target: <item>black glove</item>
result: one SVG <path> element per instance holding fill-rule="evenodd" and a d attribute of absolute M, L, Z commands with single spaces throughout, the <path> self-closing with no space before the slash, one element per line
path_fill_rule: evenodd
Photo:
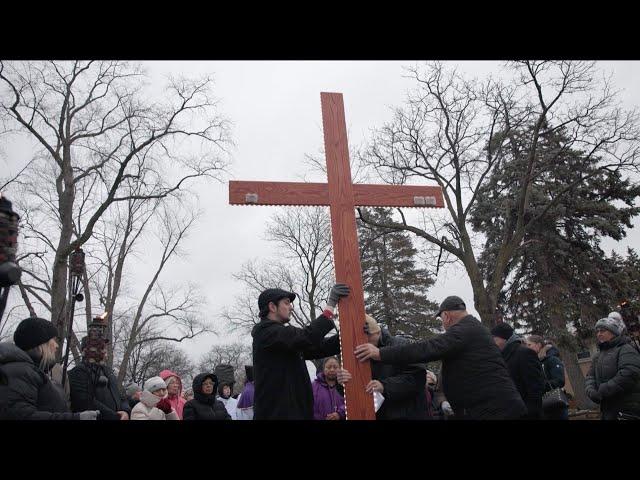
<path fill-rule="evenodd" d="M 327 305 L 333 308 L 336 306 L 340 298 L 347 297 L 350 293 L 350 289 L 346 284 L 336 283 L 332 288 L 329 294 L 329 297 L 327 301 Z"/>
<path fill-rule="evenodd" d="M 592 388 L 591 388 L 586 391 L 587 395 L 593 402 L 598 404 L 602 401 L 602 397 L 600 393 L 596 390 Z"/>

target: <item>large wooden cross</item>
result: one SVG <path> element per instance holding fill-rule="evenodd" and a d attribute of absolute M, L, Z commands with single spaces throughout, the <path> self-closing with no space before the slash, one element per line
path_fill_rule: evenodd
<path fill-rule="evenodd" d="M 383 207 L 444 207 L 441 187 L 352 184 L 346 128 L 342 93 L 322 93 L 321 100 L 328 183 L 229 181 L 229 202 L 233 205 L 279 205 L 330 206 L 333 249 L 336 281 L 351 286 L 351 294 L 339 302 L 340 338 L 343 365 L 352 375 L 352 380 L 346 384 L 345 398 L 348 419 L 375 420 L 375 412 L 371 395 L 365 392 L 365 387 L 371 379 L 370 363 L 359 363 L 353 353 L 356 345 L 366 343 L 367 339 L 364 329 L 365 319 L 364 299 L 355 212 L 356 206 Z"/>

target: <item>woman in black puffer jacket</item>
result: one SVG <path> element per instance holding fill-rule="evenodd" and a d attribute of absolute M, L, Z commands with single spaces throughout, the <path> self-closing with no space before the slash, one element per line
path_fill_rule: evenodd
<path fill-rule="evenodd" d="M 51 322 L 41 318 L 27 318 L 19 324 L 14 334 L 14 343 L 0 343 L 0 370 L 6 381 L 0 389 L 0 418 L 14 420 L 95 420 L 99 412 L 93 410 L 72 413 L 69 409 L 61 389 L 52 382 L 50 375 L 51 369 L 55 363 L 55 355 L 58 344 L 56 339 L 57 331 Z"/>
<path fill-rule="evenodd" d="M 202 373 L 195 377 L 192 384 L 193 388 L 194 398 L 184 405 L 183 416 L 183 420 L 231 420 L 231 416 L 228 414 L 224 404 L 216 399 L 216 395 L 218 384 L 218 380 L 216 374 L 206 373 Z"/>
<path fill-rule="evenodd" d="M 623 334 L 625 326 L 623 321 L 609 317 L 598 320 L 595 326 L 599 352 L 593 359 L 592 364 L 586 379 L 586 392 L 590 399 L 600 405 L 603 420 L 616 420 L 620 412 L 638 416 L 640 412 L 640 354 L 632 344 L 630 339 Z"/>

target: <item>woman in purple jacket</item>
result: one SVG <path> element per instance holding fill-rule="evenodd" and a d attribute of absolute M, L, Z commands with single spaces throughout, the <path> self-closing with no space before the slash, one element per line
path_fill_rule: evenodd
<path fill-rule="evenodd" d="M 314 400 L 314 420 L 344 420 L 346 417 L 344 399 L 337 389 L 337 374 L 340 368 L 339 362 L 336 357 L 328 357 L 323 364 L 322 371 L 318 373 L 312 385 Z"/>

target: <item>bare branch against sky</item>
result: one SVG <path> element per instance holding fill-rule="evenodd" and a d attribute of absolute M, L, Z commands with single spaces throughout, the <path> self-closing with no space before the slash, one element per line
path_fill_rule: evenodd
<path fill-rule="evenodd" d="M 302 178 L 323 182 L 320 173 L 311 174 L 306 157 L 317 157 L 323 146 L 320 91 L 343 92 L 350 147 L 356 155 L 372 136 L 372 132 L 393 120 L 396 108 L 405 104 L 409 91 L 416 87 L 406 68 L 421 67 L 424 62 L 262 62 L 146 62 L 142 65 L 148 74 L 148 96 L 161 95 L 169 77 L 214 78 L 215 98 L 211 103 L 230 120 L 234 146 L 224 145 L 224 154 L 232 156 L 232 165 L 227 169 L 231 178 L 247 180 L 298 181 Z M 271 207 L 241 208 L 228 205 L 228 192 L 225 184 L 212 182 L 194 185 L 191 189 L 198 199 L 194 209 L 203 213 L 181 245 L 184 256 L 167 265 L 163 274 L 177 284 L 196 283 L 206 299 L 208 307 L 203 314 L 216 321 L 216 330 L 222 333 L 229 326 L 220 321 L 219 312 L 234 305 L 235 297 L 246 293 L 244 285 L 233 277 L 249 260 L 275 258 L 282 252 L 276 244 L 265 239 L 273 215 L 292 215 L 290 209 Z M 24 204 L 25 167 L 32 161 L 42 164 L 42 143 L 30 136 L 12 134 L 3 136 L 0 163 L 0 185 L 14 179 L 5 189 L 6 195 L 20 205 L 23 225 L 39 238 L 20 238 L 20 254 L 30 253 L 29 262 L 40 266 L 33 275 L 25 274 L 23 279 L 38 315 L 49 316 L 47 297 L 53 279 L 43 263 L 44 251 L 53 252 L 59 234 L 37 228 L 39 218 L 55 215 L 57 197 L 45 194 L 37 206 Z M 596 62 L 604 79 L 610 76 L 611 90 L 621 90 L 622 107 L 632 109 L 640 104 L 637 80 L 640 76 L 640 62 Z M 84 131 L 75 132 L 86 145 L 87 161 L 72 172 L 77 182 L 97 181 L 105 188 L 114 174 L 113 169 L 102 173 L 100 160 L 107 152 L 92 143 L 90 134 L 111 125 L 88 122 Z M 464 269 L 446 265 L 431 290 L 434 302 L 454 292 L 471 302 L 472 290 Z M 197 141 L 189 148 L 177 141 L 167 153 L 161 146 L 153 152 L 172 163 L 179 156 L 185 168 L 201 172 L 205 168 Z M 504 65 L 498 62 L 445 62 L 446 68 L 455 67 L 465 78 L 483 80 L 490 75 L 497 80 L 505 76 Z M 152 278 L 162 246 L 143 244 L 133 252 L 130 260 L 137 276 L 145 279 Z M 218 337 L 204 333 L 189 342 L 189 353 L 195 362 L 215 344 L 233 341 L 250 342 L 245 333 Z M 604 249 L 624 252 L 626 247 L 640 244 L 640 233 L 634 228 L 622 242 L 604 241 Z M 11 291 L 9 310 L 19 304 L 12 314 L 14 320 L 29 315 L 18 288 Z M 124 294 L 131 298 L 143 295 L 147 280 L 127 283 Z M 193 123 L 185 117 L 186 125 L 199 134 L 186 137 L 192 140 L 202 140 L 209 134 L 208 125 Z M 422 212 L 407 212 L 407 222 L 430 228 L 430 215 L 422 221 Z M 137 195 L 120 191 L 113 197 L 124 209 Z M 152 158 L 139 155 L 130 160 L 141 167 L 148 165 Z M 171 84 L 179 102 L 181 86 L 197 88 L 196 84 L 183 85 L 175 80 Z M 167 114 L 153 110 L 145 112 L 146 125 L 153 123 L 155 114 Z M 33 175 L 56 176 L 51 166 L 42 168 Z M 86 230 L 86 223 L 76 221 L 71 223 L 78 232 Z M 93 211 L 100 206 L 89 198 L 84 208 Z M 123 102 L 136 92 L 123 90 L 121 98 Z M 474 139 L 474 130 L 466 132 L 471 149 Z M 97 221 L 92 227 L 105 234 L 104 226 Z M 85 197 L 80 189 L 77 201 L 82 203 Z M 32 112 L 22 111 L 27 123 Z M 428 252 L 424 258 L 430 262 L 434 252 Z M 10 93 L 2 89 L 3 103 Z M 196 107 L 188 113 L 198 119 Z M 148 187 L 158 186 L 150 177 Z M 78 97 L 75 105 L 83 105 L 82 98 Z M 15 128 L 3 121 L 2 128 Z M 36 244 L 45 246 L 41 249 L 29 248 Z M 47 143 L 55 150 L 55 139 Z M 220 119 L 213 115 L 212 126 Z M 247 299 L 255 306 L 257 298 Z M 115 135 L 118 125 L 109 131 Z M 144 210 L 136 213 L 144 218 Z M 57 127 L 47 129 L 53 134 Z"/>

